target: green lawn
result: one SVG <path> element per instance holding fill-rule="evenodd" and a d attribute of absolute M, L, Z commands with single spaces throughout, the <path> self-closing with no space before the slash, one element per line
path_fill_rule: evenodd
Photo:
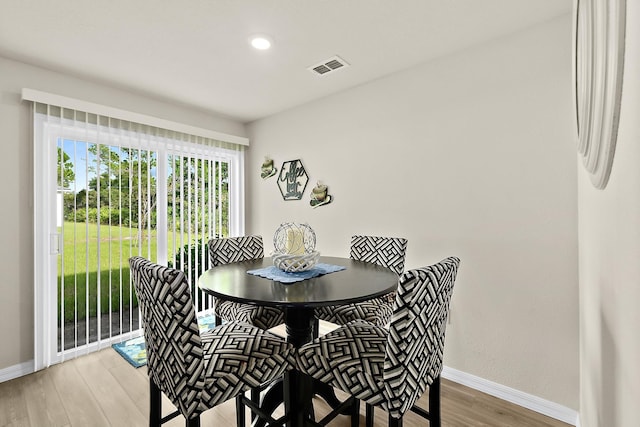
<path fill-rule="evenodd" d="M 81 223 L 65 222 L 63 228 L 64 242 L 63 257 L 59 257 L 58 271 L 63 273 L 57 277 L 58 296 L 60 296 L 64 285 L 64 298 L 58 298 L 58 313 L 63 303 L 65 323 L 84 319 L 88 308 L 89 317 L 97 316 L 98 296 L 100 300 L 101 313 L 116 312 L 122 310 L 126 313 L 131 305 L 137 308 L 137 301 L 133 287 L 129 282 L 130 276 L 128 260 L 131 256 L 142 256 L 153 261 L 157 261 L 157 230 L 152 230 L 145 234 L 140 245 L 135 230 L 124 226 L 98 225 L 94 223 Z M 182 261 L 182 265 L 178 259 L 178 268 L 187 269 L 188 257 L 194 257 L 200 261 L 203 257 L 207 257 L 205 244 L 191 245 L 191 249 Z M 187 242 L 176 242 L 177 248 L 173 247 L 174 233 L 168 233 L 169 262 L 174 261 L 174 252 L 178 252 L 180 243 L 186 246 Z M 196 277 L 202 272 L 193 266 L 190 273 L 194 287 Z"/>
<path fill-rule="evenodd" d="M 65 322 L 84 319 L 87 309 L 87 300 L 90 317 L 96 316 L 98 303 L 98 288 L 102 313 L 120 310 L 120 303 L 126 311 L 132 302 L 135 308 L 137 304 L 134 290 L 129 283 L 129 269 L 128 260 L 130 256 L 140 255 L 155 261 L 157 246 L 157 232 L 153 230 L 145 236 L 140 246 L 134 229 L 126 227 L 79 223 L 65 222 L 63 227 L 64 241 L 63 257 L 59 258 L 58 272 L 63 272 L 62 278 L 58 276 L 58 296 L 64 285 L 64 299 L 58 298 L 58 308 L 64 302 Z"/>

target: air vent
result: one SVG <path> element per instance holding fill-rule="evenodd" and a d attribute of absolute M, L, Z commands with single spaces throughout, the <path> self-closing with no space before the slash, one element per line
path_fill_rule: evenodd
<path fill-rule="evenodd" d="M 334 56 L 318 64 L 317 64 L 307 68 L 315 74 L 322 76 L 349 66 L 349 64 L 338 56 Z"/>

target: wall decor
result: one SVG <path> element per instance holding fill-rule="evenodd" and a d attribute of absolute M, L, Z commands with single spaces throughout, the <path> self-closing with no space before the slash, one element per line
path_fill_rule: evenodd
<path fill-rule="evenodd" d="M 287 161 L 282 164 L 277 183 L 284 200 L 300 200 L 309 180 L 308 176 L 300 159 Z"/>
<path fill-rule="evenodd" d="M 316 187 L 312 188 L 310 205 L 314 208 L 328 204 L 332 202 L 332 197 L 328 193 L 328 189 L 327 185 L 324 185 L 317 181 Z"/>
<path fill-rule="evenodd" d="M 268 178 L 275 175 L 278 169 L 274 167 L 274 164 L 273 159 L 269 158 L 270 157 L 265 157 L 265 159 L 261 167 L 261 177 L 264 179 Z"/>
<path fill-rule="evenodd" d="M 578 138 L 578 151 L 594 186 L 599 189 L 604 189 L 608 182 L 615 152 L 620 112 L 624 62 L 626 15 L 626 0 L 574 0 L 574 31 L 573 80 Z"/>

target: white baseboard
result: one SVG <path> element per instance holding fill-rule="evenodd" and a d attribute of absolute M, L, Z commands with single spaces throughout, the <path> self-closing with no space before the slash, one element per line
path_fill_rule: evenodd
<path fill-rule="evenodd" d="M 26 375 L 34 372 L 34 360 L 29 361 L 25 362 L 5 368 L 0 370 L 0 383 Z"/>
<path fill-rule="evenodd" d="M 579 415 L 577 411 L 544 399 L 473 375 L 451 368 L 445 366 L 442 373 L 442 377 L 452 381 L 469 387 L 536 412 L 575 426 L 579 426 Z"/>

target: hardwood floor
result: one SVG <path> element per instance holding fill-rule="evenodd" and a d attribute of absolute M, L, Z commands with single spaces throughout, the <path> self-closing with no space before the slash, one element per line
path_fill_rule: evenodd
<path fill-rule="evenodd" d="M 135 369 L 111 348 L 59 364 L 42 371 L 0 384 L 0 426 L 29 426 L 34 427 L 57 426 L 91 427 L 108 426 L 148 426 L 148 383 L 146 368 Z M 443 379 L 442 392 L 443 425 L 461 427 L 483 426 L 564 427 L 569 425 Z M 235 404 L 232 400 L 202 414 L 202 426 L 235 426 Z M 405 427 L 426 426 L 426 421 L 412 413 L 405 415 Z M 375 425 L 386 426 L 386 413 L 377 409 Z M 316 400 L 315 405 L 318 415 L 327 414 L 327 406 L 320 400 Z M 339 417 L 331 425 L 346 427 L 350 425 L 347 417 Z M 184 425 L 183 419 L 179 417 L 164 425 L 171 427 Z M 163 403 L 166 413 L 173 411 L 171 405 L 165 397 Z M 364 425 L 364 405 L 362 405 L 361 425 Z M 427 403 L 424 397 L 420 403 L 426 408 Z"/>

